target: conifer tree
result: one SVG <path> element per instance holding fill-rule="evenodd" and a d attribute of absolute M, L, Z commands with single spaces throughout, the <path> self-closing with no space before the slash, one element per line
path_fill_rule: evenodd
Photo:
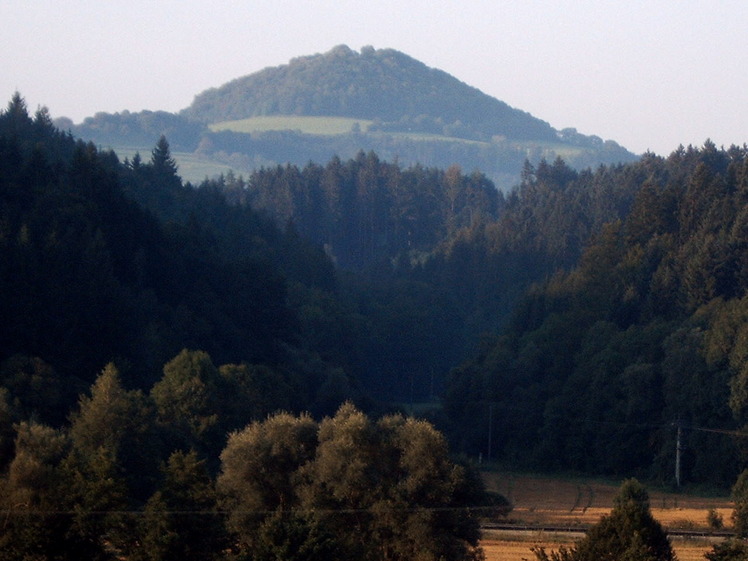
<path fill-rule="evenodd" d="M 217 510 L 215 489 L 204 460 L 200 460 L 194 451 L 186 452 L 177 451 L 172 453 L 162 470 L 164 478 L 159 490 L 148 500 L 137 530 L 140 536 L 138 549 L 133 556 L 133 560 L 188 561 L 206 561 L 217 558 L 226 548 L 223 518 Z"/>
<path fill-rule="evenodd" d="M 732 517 L 733 519 L 736 536 L 743 539 L 748 537 L 748 468 L 739 474 L 739 476 L 732 489 L 732 496 L 735 506 Z"/>
<path fill-rule="evenodd" d="M 562 547 L 557 551 L 547 553 L 543 547 L 532 547 L 538 561 L 675 561 L 676 557 L 664 529 L 651 515 L 648 492 L 636 479 L 630 479 L 623 482 L 615 499 L 613 510 L 590 529 L 585 537 L 571 548 Z"/>
<path fill-rule="evenodd" d="M 151 163 L 158 177 L 163 177 L 176 176 L 177 174 L 178 167 L 174 159 L 171 154 L 169 143 L 164 135 L 161 135 L 156 145 L 152 151 Z"/>

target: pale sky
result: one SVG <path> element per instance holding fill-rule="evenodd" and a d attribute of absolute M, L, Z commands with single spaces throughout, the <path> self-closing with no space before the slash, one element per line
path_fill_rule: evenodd
<path fill-rule="evenodd" d="M 595 1 L 473 0 L 451 1 L 429 0 L 240 1 L 168 0 L 0 0 L 0 91 L 2 108 L 17 89 L 33 112 L 40 106 L 48 107 L 53 117 L 67 116 L 77 122 L 98 112 L 161 110 L 176 112 L 188 106 L 197 93 L 267 67 L 284 64 L 294 57 L 326 52 L 335 46 L 393 48 L 444 71 L 494 97 L 550 123 L 556 129 L 575 127 L 582 133 L 613 140 L 635 152 L 652 151 L 666 156 L 680 144 L 701 146 L 708 137 L 719 146 L 748 143 L 748 5 L 746 1 L 635 0 Z"/>

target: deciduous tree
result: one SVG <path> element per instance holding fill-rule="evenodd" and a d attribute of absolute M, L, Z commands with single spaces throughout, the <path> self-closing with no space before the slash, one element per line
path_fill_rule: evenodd
<path fill-rule="evenodd" d="M 344 555 L 361 559 L 400 561 L 416 559 L 423 561 L 480 559 L 478 521 L 468 508 L 488 505 L 480 479 L 450 460 L 445 438 L 430 423 L 395 415 L 374 421 L 350 403 L 345 403 L 334 416 L 317 423 L 308 417 L 278 414 L 232 435 L 222 455 L 223 468 L 218 480 L 219 491 L 223 494 L 223 507 L 229 511 L 229 527 L 236 535 L 244 552 L 260 559 L 284 559 L 293 549 L 297 559 L 314 559 L 313 552 L 325 551 L 332 556 Z"/>
<path fill-rule="evenodd" d="M 296 417 L 287 413 L 278 413 L 261 422 L 253 422 L 243 430 L 232 433 L 224 450 L 221 455 L 222 469 L 217 481 L 217 487 L 221 497 L 221 507 L 229 512 L 227 524 L 230 531 L 234 533 L 243 549 L 251 551 L 257 545 L 260 538 L 257 532 L 261 524 L 272 512 L 292 510 L 298 506 L 296 487 L 299 469 L 313 458 L 317 442 L 317 424 L 308 416 Z"/>
<path fill-rule="evenodd" d="M 103 558 L 103 550 L 100 542 L 91 539 L 79 526 L 70 492 L 70 481 L 62 464 L 69 449 L 69 439 L 64 432 L 31 422 L 21 422 L 17 427 L 17 434 L 15 442 L 15 456 L 9 467 L 7 478 L 0 481 L 0 510 L 4 511 L 3 522 L 0 526 L 0 561 L 11 561 L 45 559 L 67 561 L 82 559 L 98 560 Z"/>

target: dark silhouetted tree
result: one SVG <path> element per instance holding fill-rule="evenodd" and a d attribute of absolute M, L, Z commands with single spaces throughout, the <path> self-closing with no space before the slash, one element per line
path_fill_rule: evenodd
<path fill-rule="evenodd" d="M 584 538 L 569 548 L 562 547 L 557 551 L 548 553 L 541 547 L 532 548 L 538 561 L 675 561 L 676 557 L 664 529 L 651 515 L 648 492 L 637 480 L 630 479 L 623 482 L 614 501 L 613 510 L 589 530 Z"/>

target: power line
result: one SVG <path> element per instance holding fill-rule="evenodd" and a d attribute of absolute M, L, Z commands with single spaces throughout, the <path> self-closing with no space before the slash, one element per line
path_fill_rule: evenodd
<path fill-rule="evenodd" d="M 621 427 L 643 429 L 670 429 L 675 426 L 672 422 L 656 423 L 634 423 L 626 421 L 603 420 L 586 417 L 573 417 L 569 415 L 542 413 L 543 421 L 550 421 L 567 420 L 574 425 L 584 424 L 616 426 Z M 510 412 L 514 411 L 526 413 L 526 408 L 509 405 L 499 401 L 479 400 L 475 401 L 449 401 L 450 404 L 477 406 L 484 405 L 490 408 L 490 416 L 495 422 L 497 412 L 506 411 Z M 735 437 L 748 438 L 748 431 L 741 430 L 705 427 L 681 423 L 681 427 L 686 430 L 722 434 Z"/>
<path fill-rule="evenodd" d="M 475 513 L 500 510 L 503 506 L 465 506 L 425 507 L 359 508 L 321 509 L 308 508 L 288 509 L 279 511 L 271 509 L 237 510 L 113 510 L 82 511 L 78 510 L 45 510 L 35 509 L 23 510 L 19 509 L 7 510 L 0 510 L 0 518 L 14 515 L 23 516 L 65 516 L 69 515 L 88 516 L 132 515 L 140 516 L 165 514 L 170 515 L 199 515 L 226 516 L 234 514 L 249 515 L 268 515 L 280 512 L 287 514 L 323 514 L 327 515 L 350 514 L 373 514 L 399 512 L 406 513 L 433 512 L 458 512 Z"/>

